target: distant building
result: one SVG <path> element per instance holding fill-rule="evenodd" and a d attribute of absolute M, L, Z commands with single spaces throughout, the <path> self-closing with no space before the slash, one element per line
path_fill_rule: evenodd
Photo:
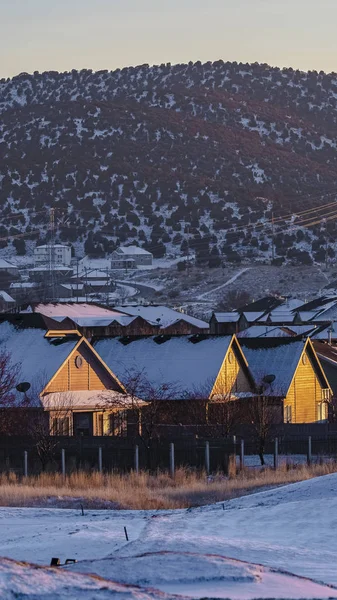
<path fill-rule="evenodd" d="M 71 262 L 71 247 L 65 245 L 59 244 L 54 244 L 53 251 L 54 255 L 52 261 L 54 265 L 70 266 Z M 34 250 L 34 257 L 35 265 L 40 266 L 38 265 L 49 263 L 50 260 L 51 248 L 49 245 L 43 245 L 37 246 Z"/>
<path fill-rule="evenodd" d="M 153 255 L 149 252 L 142 248 L 133 245 L 126 247 L 120 247 L 115 250 L 112 255 L 111 268 L 127 268 L 127 261 L 134 261 L 128 264 L 138 267 L 139 266 L 147 266 L 152 265 L 153 261 Z"/>
<path fill-rule="evenodd" d="M 11 297 L 8 293 L 2 290 L 0 290 L 0 312 L 5 312 L 15 307 L 16 303 L 15 299 Z"/>
<path fill-rule="evenodd" d="M 15 279 L 19 278 L 18 267 L 15 265 L 4 259 L 0 259 L 0 276 L 1 278 L 3 274 L 11 275 L 10 276 Z"/>

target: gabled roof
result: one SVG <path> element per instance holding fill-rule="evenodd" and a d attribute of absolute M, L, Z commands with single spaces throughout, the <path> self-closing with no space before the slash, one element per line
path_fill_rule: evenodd
<path fill-rule="evenodd" d="M 244 312 L 242 313 L 246 319 L 248 323 L 254 323 L 252 322 L 267 320 L 268 316 L 268 313 L 262 312 L 256 312 L 250 311 L 252 312 Z"/>
<path fill-rule="evenodd" d="M 240 352 L 235 336 L 211 336 L 207 335 L 169 336 L 149 336 L 142 338 L 131 337 L 123 338 L 118 337 L 101 339 L 94 342 L 94 347 L 104 361 L 123 383 L 127 388 L 127 381 L 136 375 L 140 375 L 153 389 L 159 388 L 164 385 L 169 386 L 168 392 L 176 398 L 195 397 L 202 392 L 202 397 L 208 397 L 211 393 L 217 376 L 228 351 L 232 344 L 237 346 L 237 351 Z"/>
<path fill-rule="evenodd" d="M 6 292 L 2 290 L 0 290 L 0 296 L 3 300 L 5 302 L 10 303 L 14 303 L 14 305 L 16 301 Z"/>
<path fill-rule="evenodd" d="M 240 340 L 247 338 L 259 338 L 270 337 L 274 338 L 291 337 L 292 333 L 284 328 L 273 326 L 260 325 L 256 324 L 238 333 L 237 336 Z"/>
<path fill-rule="evenodd" d="M 27 382 L 32 385 L 37 384 L 41 389 L 59 369 L 78 342 L 78 337 L 68 337 L 60 340 L 49 340 L 45 338 L 45 330 L 37 329 L 24 329 L 18 328 L 6 321 L 0 324 L 0 351 L 9 354 L 11 365 L 19 367 L 18 383 Z M 18 398 L 22 398 L 22 394 L 17 392 Z"/>
<path fill-rule="evenodd" d="M 207 322 L 178 311 L 163 305 L 150 305 L 146 306 L 142 305 L 136 306 L 119 306 L 115 307 L 115 310 L 128 315 L 136 316 L 140 316 L 150 324 L 159 326 L 161 328 L 166 328 L 181 320 L 201 329 L 208 329 L 209 325 Z"/>
<path fill-rule="evenodd" d="M 257 385 L 261 385 L 266 375 L 274 375 L 275 379 L 271 386 L 264 391 L 264 395 L 282 396 L 286 396 L 295 374 L 301 357 L 305 349 L 309 353 L 316 373 L 323 387 L 329 387 L 324 372 L 316 355 L 312 344 L 309 338 L 304 341 L 297 338 L 257 338 L 253 339 L 240 339 L 240 343 L 247 359 L 249 368 Z"/>
<path fill-rule="evenodd" d="M 317 312 L 325 308 L 332 302 L 332 303 L 337 302 L 337 296 L 335 295 L 325 295 L 327 296 L 322 296 L 311 301 L 306 303 L 303 303 L 302 306 L 301 306 L 297 308 L 301 311 L 313 311 Z"/>
<path fill-rule="evenodd" d="M 233 311 L 229 312 L 213 312 L 213 316 L 218 323 L 223 323 L 238 322 L 241 316 L 237 311 Z"/>
<path fill-rule="evenodd" d="M 119 254 L 128 255 L 141 255 L 139 254 L 146 255 L 151 255 L 151 253 L 147 251 L 143 248 L 133 245 L 126 247 L 118 247 L 115 252 Z"/>
<path fill-rule="evenodd" d="M 52 318 L 59 317 L 69 317 L 73 319 L 75 317 L 102 317 L 114 319 L 116 317 L 122 315 L 119 311 L 106 308 L 93 303 L 73 303 L 67 302 L 63 303 L 58 302 L 54 303 L 37 303 L 31 305 L 34 312 L 43 314 Z"/>
<path fill-rule="evenodd" d="M 267 296 L 241 307 L 237 311 L 241 313 L 252 312 L 258 313 L 270 312 L 276 308 L 280 305 L 284 303 L 284 298 L 277 298 L 273 296 Z"/>

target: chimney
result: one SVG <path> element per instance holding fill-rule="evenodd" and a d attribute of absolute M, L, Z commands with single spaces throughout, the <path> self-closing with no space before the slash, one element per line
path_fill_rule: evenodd
<path fill-rule="evenodd" d="M 333 323 L 332 321 L 328 330 L 328 343 L 331 347 L 332 343 L 332 334 L 334 330 L 333 329 Z"/>

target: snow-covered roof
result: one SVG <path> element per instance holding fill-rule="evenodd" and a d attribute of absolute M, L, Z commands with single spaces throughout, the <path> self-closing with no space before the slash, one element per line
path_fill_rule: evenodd
<path fill-rule="evenodd" d="M 263 312 L 245 312 L 243 313 L 248 322 L 254 322 L 258 320 L 261 320 L 264 315 L 265 315 L 267 319 L 267 315 Z"/>
<path fill-rule="evenodd" d="M 198 342 L 196 336 L 183 336 L 173 337 L 165 336 L 152 336 L 144 338 L 129 338 L 129 343 L 125 343 L 125 338 L 107 338 L 96 341 L 94 347 L 103 360 L 123 384 L 127 386 L 129 380 L 136 375 L 140 375 L 140 379 L 149 384 L 152 389 L 157 389 L 164 385 L 169 385 L 168 393 L 177 398 L 192 397 L 199 395 L 205 397 L 209 396 L 231 342 L 232 336 L 213 336 L 201 337 Z M 140 390 L 138 394 L 142 397 Z"/>
<path fill-rule="evenodd" d="M 17 269 L 19 268 L 15 265 L 11 263 L 4 259 L 0 258 L 0 269 Z"/>
<path fill-rule="evenodd" d="M 113 319 L 104 317 L 73 317 L 72 319 L 75 323 L 81 327 L 106 327 L 111 326 L 115 323 L 124 326 L 128 326 L 134 321 L 136 317 L 125 315 L 116 315 Z"/>
<path fill-rule="evenodd" d="M 147 251 L 143 248 L 133 245 L 126 247 L 118 247 L 115 252 L 125 255 L 151 255 L 151 253 Z"/>
<path fill-rule="evenodd" d="M 236 322 L 240 319 L 240 315 L 238 312 L 234 311 L 232 312 L 215 312 L 214 315 L 215 318 L 218 323 L 225 323 Z"/>
<path fill-rule="evenodd" d="M 41 403 L 45 410 L 79 409 L 81 408 L 86 409 L 113 408 L 131 408 L 135 405 L 138 409 L 140 405 L 146 405 L 146 402 L 139 399 L 113 390 L 95 391 L 80 390 L 82 391 L 61 392 L 51 393 L 41 396 Z"/>
<path fill-rule="evenodd" d="M 68 248 L 70 252 L 71 251 L 71 247 L 66 245 L 60 244 L 54 244 L 54 248 Z M 40 249 L 48 249 L 52 246 L 44 244 L 46 245 L 40 245 L 35 248 L 35 250 Z"/>
<path fill-rule="evenodd" d="M 71 284 L 61 283 L 63 284 L 59 284 L 64 288 L 70 290 L 75 290 L 76 292 L 77 288 L 79 291 L 83 289 L 84 285 L 83 283 L 75 283 Z"/>
<path fill-rule="evenodd" d="M 330 335 L 332 339 L 337 339 L 337 322 L 332 322 L 334 323 L 324 326 L 322 326 L 313 330 L 310 336 L 312 340 L 329 340 Z"/>
<path fill-rule="evenodd" d="M 273 337 L 279 338 L 280 337 L 291 337 L 291 331 L 288 332 L 280 327 L 260 325 L 254 325 L 238 333 L 237 337 L 242 339 L 247 338 Z"/>
<path fill-rule="evenodd" d="M 5 302 L 10 303 L 15 303 L 16 301 L 6 292 L 2 290 L 0 290 L 0 296 Z"/>
<path fill-rule="evenodd" d="M 25 329 L 16 328 L 5 320 L 0 326 L 0 351 L 8 353 L 12 365 L 18 366 L 19 370 L 18 383 L 23 382 L 29 382 L 33 386 L 35 383 L 41 390 L 56 372 L 63 363 L 69 354 L 75 347 L 78 342 L 78 338 L 65 338 L 56 342 L 45 338 L 45 330 L 29 328 Z M 22 398 L 22 394 L 18 393 L 18 398 Z"/>
<path fill-rule="evenodd" d="M 61 265 L 54 264 L 52 270 L 55 271 L 62 271 L 66 272 L 74 270 L 70 266 L 68 267 Z M 46 265 L 43 264 L 43 265 L 29 269 L 30 272 L 37 272 L 50 270 L 50 266 L 48 264 Z"/>
<path fill-rule="evenodd" d="M 280 310 L 273 311 L 268 315 L 268 319 L 272 322 L 277 322 L 292 323 L 295 317 L 294 313 L 289 310 L 285 309 L 282 310 L 278 309 Z"/>
<path fill-rule="evenodd" d="M 201 329 L 208 329 L 209 324 L 206 322 L 191 316 L 162 305 L 156 306 L 146 306 L 140 305 L 138 306 L 119 306 L 115 307 L 117 311 L 123 312 L 128 315 L 139 316 L 148 322 L 154 325 L 158 325 L 162 328 L 167 327 L 181 320 L 183 320 L 192 325 Z"/>
<path fill-rule="evenodd" d="M 10 285 L 10 289 L 18 289 L 33 288 L 37 287 L 37 283 L 33 282 L 18 282 L 16 283 L 11 283 Z"/>
<path fill-rule="evenodd" d="M 315 319 L 319 311 L 300 311 L 298 314 L 302 322 L 308 322 Z"/>
<path fill-rule="evenodd" d="M 261 385 L 264 376 L 269 375 L 275 375 L 275 379 L 271 386 L 265 390 L 265 394 L 272 395 L 286 395 L 294 375 L 302 353 L 304 348 L 304 341 L 292 338 L 274 339 L 258 338 L 260 339 L 240 339 L 240 344 L 247 360 L 249 368 L 257 385 Z"/>
<path fill-rule="evenodd" d="M 72 319 L 74 318 L 87 317 L 100 317 L 110 318 L 112 320 L 116 317 L 123 316 L 119 310 L 112 310 L 104 307 L 89 303 L 67 303 L 39 303 L 34 306 L 34 311 L 53 318 L 56 317 L 68 317 Z"/>
<path fill-rule="evenodd" d="M 277 313 L 279 310 L 280 312 L 287 311 L 296 311 L 296 309 L 303 305 L 303 301 L 295 298 L 289 298 L 277 307 L 272 309 L 271 313 Z"/>

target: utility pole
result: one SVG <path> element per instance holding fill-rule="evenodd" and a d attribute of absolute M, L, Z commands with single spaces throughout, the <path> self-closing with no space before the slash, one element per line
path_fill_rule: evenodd
<path fill-rule="evenodd" d="M 325 269 L 327 272 L 328 268 L 328 238 L 327 223 L 326 219 L 323 219 L 321 223 L 324 231 L 325 245 Z"/>
<path fill-rule="evenodd" d="M 272 228 L 272 262 L 274 262 L 275 256 L 275 252 L 274 235 L 274 213 L 272 212 L 271 224 Z"/>
<path fill-rule="evenodd" d="M 52 302 L 55 298 L 55 241 L 54 237 L 55 233 L 55 210 L 52 206 L 50 209 L 50 219 L 49 228 L 50 232 L 49 249 L 49 278 L 50 298 Z"/>
<path fill-rule="evenodd" d="M 79 301 L 79 279 L 78 281 L 79 277 L 79 258 L 77 258 L 77 277 L 76 275 L 77 281 L 77 304 Z"/>
<path fill-rule="evenodd" d="M 190 249 L 189 241 L 190 227 L 188 223 L 187 228 L 187 274 L 189 277 L 190 267 L 190 259 L 189 261 Z"/>

